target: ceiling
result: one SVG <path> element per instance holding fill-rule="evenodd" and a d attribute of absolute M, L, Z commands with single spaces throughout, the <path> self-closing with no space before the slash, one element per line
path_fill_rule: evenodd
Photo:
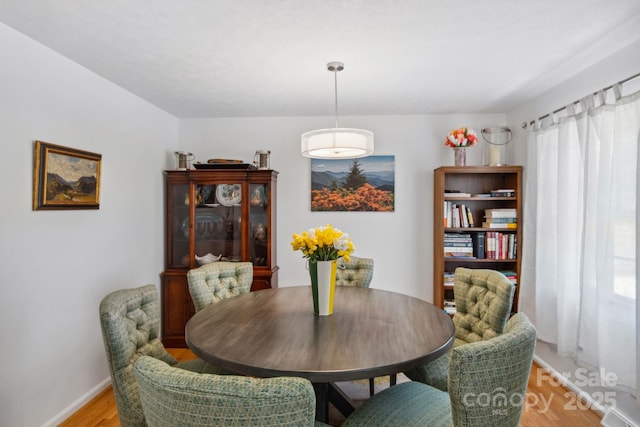
<path fill-rule="evenodd" d="M 338 74 L 339 115 L 350 115 L 504 112 L 548 89 L 640 38 L 640 0 L 357 0 L 0 0 L 0 21 L 30 37 L 179 118 L 275 116 L 321 116 L 334 114 L 334 75 L 325 69 L 329 61 L 343 61 L 346 69 Z"/>

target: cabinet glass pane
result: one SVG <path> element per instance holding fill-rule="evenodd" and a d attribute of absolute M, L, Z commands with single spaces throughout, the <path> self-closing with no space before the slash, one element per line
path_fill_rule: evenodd
<path fill-rule="evenodd" d="M 269 265 L 268 237 L 270 232 L 269 227 L 268 204 L 268 192 L 269 188 L 268 184 L 261 184 L 251 183 L 249 190 L 249 205 L 250 213 L 249 218 L 250 222 L 249 226 L 250 234 L 250 260 L 256 266 L 265 266 Z"/>
<path fill-rule="evenodd" d="M 190 262 L 189 255 L 189 229 L 188 225 L 189 217 L 189 188 L 188 184 L 179 184 L 175 185 L 171 185 L 168 190 L 168 196 L 170 200 L 171 207 L 170 209 L 172 221 L 171 225 L 172 229 L 169 242 L 170 247 L 168 264 L 173 267 L 188 267 Z"/>
<path fill-rule="evenodd" d="M 195 192 L 196 203 L 195 208 L 194 223 L 195 257 L 203 257 L 210 254 L 216 257 L 221 256 L 221 260 L 242 261 L 242 224 L 241 220 L 242 214 L 242 183 L 229 183 L 227 184 L 195 185 Z"/>

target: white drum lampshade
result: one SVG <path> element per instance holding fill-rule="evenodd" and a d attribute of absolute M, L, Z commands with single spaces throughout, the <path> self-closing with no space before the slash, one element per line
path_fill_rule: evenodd
<path fill-rule="evenodd" d="M 329 129 L 320 129 L 307 132 L 302 134 L 301 151 L 302 155 L 306 157 L 324 159 L 331 159 L 340 158 L 344 159 L 357 158 L 371 155 L 374 151 L 374 134 L 368 130 L 348 128 L 331 128 Z"/>

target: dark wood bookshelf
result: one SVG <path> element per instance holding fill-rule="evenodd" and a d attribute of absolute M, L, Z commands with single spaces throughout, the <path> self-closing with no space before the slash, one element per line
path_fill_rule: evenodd
<path fill-rule="evenodd" d="M 445 273 L 453 273 L 457 267 L 491 269 L 501 271 L 515 271 L 518 282 L 521 274 L 522 238 L 522 166 L 467 166 L 463 167 L 443 166 L 434 170 L 434 267 L 433 271 L 434 295 L 434 303 L 444 309 L 444 300 L 453 300 L 453 285 L 445 285 Z M 453 257 L 444 255 L 445 233 L 470 234 L 475 243 L 477 235 L 488 231 L 515 235 L 515 259 L 478 258 L 474 247 L 474 257 Z M 486 209 L 496 209 L 499 208 L 511 208 L 516 210 L 517 228 L 485 228 L 476 226 L 482 223 Z M 474 220 L 474 227 L 445 227 L 445 212 L 444 206 L 446 201 L 457 204 L 464 205 L 470 210 Z M 449 194 L 445 195 L 445 190 L 471 194 L 488 194 L 498 189 L 514 189 L 516 194 L 512 197 L 496 197 L 478 196 L 462 197 Z M 519 286 L 517 283 L 512 311 L 518 311 Z"/>

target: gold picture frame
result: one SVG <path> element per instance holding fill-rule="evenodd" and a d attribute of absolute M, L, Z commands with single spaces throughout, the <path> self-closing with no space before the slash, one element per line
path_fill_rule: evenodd
<path fill-rule="evenodd" d="M 33 205 L 33 210 L 99 209 L 101 154 L 94 153 L 35 140 L 34 156 Z"/>

